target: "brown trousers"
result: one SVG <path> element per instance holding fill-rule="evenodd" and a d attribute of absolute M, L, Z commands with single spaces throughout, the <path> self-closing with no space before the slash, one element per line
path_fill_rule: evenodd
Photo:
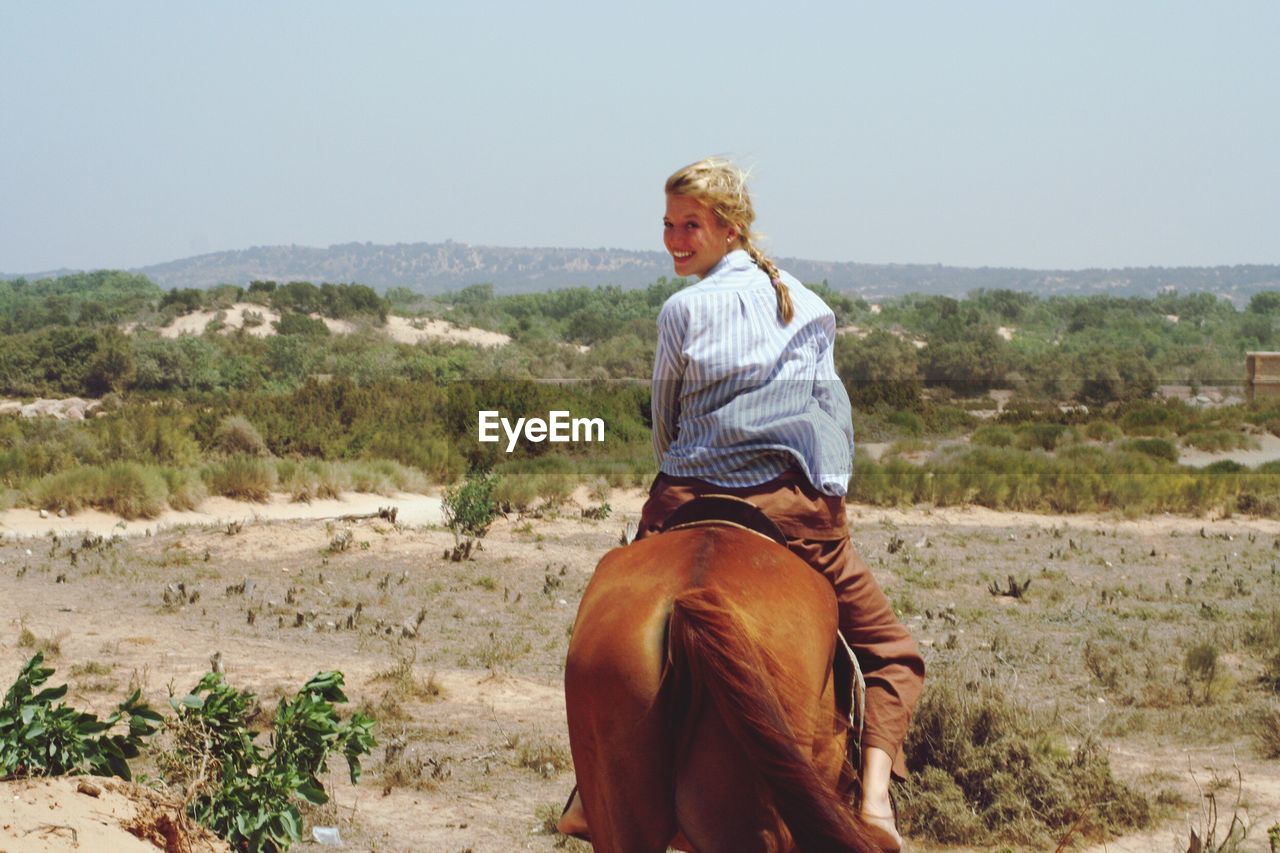
<path fill-rule="evenodd" d="M 678 506 L 703 494 L 726 494 L 746 499 L 767 514 L 784 533 L 789 548 L 832 582 L 838 602 L 840 629 L 858 659 L 866 684 L 865 718 L 862 745 L 881 748 L 892 757 L 894 774 L 904 778 L 906 769 L 901 749 L 914 707 L 922 690 L 925 664 L 916 643 L 895 615 L 888 600 L 863 561 L 853 548 L 847 528 L 844 497 L 825 495 L 814 488 L 800 471 L 789 471 L 772 481 L 756 486 L 741 488 L 724 487 L 696 479 L 657 475 L 642 511 L 637 539 L 655 533 Z"/>

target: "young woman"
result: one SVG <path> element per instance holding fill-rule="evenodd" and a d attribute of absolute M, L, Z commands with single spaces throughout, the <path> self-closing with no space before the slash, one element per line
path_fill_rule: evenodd
<path fill-rule="evenodd" d="M 672 296 L 661 309 L 652 394 L 653 438 L 660 469 L 642 513 L 640 536 L 654 532 L 678 505 L 702 493 L 726 493 L 745 498 L 764 510 L 786 535 L 789 547 L 832 581 L 838 599 L 841 631 L 856 655 L 867 685 L 861 766 L 861 817 L 880 834 L 885 849 L 896 850 L 901 844 L 889 798 L 890 771 L 905 774 L 901 748 L 912 710 L 923 686 L 924 663 L 917 646 L 851 544 L 843 500 L 852 471 L 853 433 L 850 401 L 834 369 L 835 318 L 822 300 L 767 259 L 754 244 L 754 213 L 743 172 L 728 161 L 712 157 L 680 169 L 667 180 L 664 240 L 678 275 L 700 279 Z"/>
<path fill-rule="evenodd" d="M 915 643 L 852 545 L 847 528 L 844 497 L 852 470 L 853 432 L 850 401 L 834 369 L 835 318 L 822 300 L 767 259 L 754 244 L 754 213 L 743 172 L 728 161 L 712 157 L 680 169 L 667 180 L 663 238 L 678 275 L 700 279 L 671 296 L 660 311 L 652 393 L 653 442 L 660 470 L 642 512 L 637 538 L 655 534 L 678 506 L 702 494 L 728 494 L 744 498 L 762 509 L 786 535 L 788 547 L 830 580 L 837 594 L 840 630 L 857 657 L 866 683 L 859 812 L 885 851 L 902 846 L 889 797 L 890 773 L 906 774 L 900 747 L 923 684 L 924 662 Z M 562 832 L 585 833 L 587 828 L 576 791 L 559 823 Z"/>

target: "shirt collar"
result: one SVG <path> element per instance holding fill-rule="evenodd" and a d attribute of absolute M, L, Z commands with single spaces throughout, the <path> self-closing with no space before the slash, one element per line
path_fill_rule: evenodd
<path fill-rule="evenodd" d="M 754 264 L 748 252 L 743 249 L 736 249 L 727 253 L 700 281 L 704 281 L 720 273 L 731 269 L 736 270 L 746 269 Z"/>

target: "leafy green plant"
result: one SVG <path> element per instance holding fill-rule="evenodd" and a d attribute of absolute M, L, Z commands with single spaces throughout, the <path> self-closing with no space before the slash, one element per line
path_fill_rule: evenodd
<path fill-rule="evenodd" d="M 47 776 L 70 774 L 116 775 L 130 780 L 129 759 L 136 758 L 145 739 L 156 732 L 161 717 L 142 700 L 140 690 L 135 690 L 105 720 L 56 702 L 66 695 L 67 685 L 40 689 L 53 673 L 54 669 L 42 667 L 43 653 L 37 652 L 24 666 L 6 694 L 0 710 L 0 776 L 21 775 Z M 111 730 L 127 718 L 127 732 L 111 734 Z"/>
<path fill-rule="evenodd" d="M 171 701 L 177 716 L 170 725 L 174 739 L 174 748 L 163 763 L 174 781 L 184 784 L 189 792 L 189 815 L 239 848 L 280 852 L 301 839 L 301 819 L 297 801 L 321 806 L 329 800 L 318 777 L 332 752 L 341 752 L 346 759 L 352 783 L 358 782 L 361 772 L 360 757 L 369 753 L 375 744 L 372 718 L 358 712 L 345 722 L 340 721 L 334 703 L 346 703 L 341 672 L 319 672 L 293 697 L 282 700 L 276 711 L 270 751 L 261 750 L 249 725 L 257 703 L 253 694 L 229 687 L 220 674 L 207 673 L 189 695 Z"/>
<path fill-rule="evenodd" d="M 483 537 L 497 515 L 497 506 L 493 496 L 497 480 L 492 473 L 470 473 L 463 483 L 445 490 L 442 502 L 445 523 L 453 531 L 456 543 L 466 539 Z"/>

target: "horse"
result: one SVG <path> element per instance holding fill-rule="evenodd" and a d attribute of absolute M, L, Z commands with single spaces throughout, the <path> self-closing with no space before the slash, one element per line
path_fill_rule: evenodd
<path fill-rule="evenodd" d="M 673 848 L 698 852 L 878 850 L 848 805 L 855 774 L 846 757 L 848 718 L 838 715 L 832 669 L 837 640 L 837 608 L 831 584 L 787 548 L 740 526 L 703 523 L 645 538 L 605 554 L 584 593 L 573 629 L 564 672 L 570 746 L 592 845 L 604 852 L 645 853 Z"/>

